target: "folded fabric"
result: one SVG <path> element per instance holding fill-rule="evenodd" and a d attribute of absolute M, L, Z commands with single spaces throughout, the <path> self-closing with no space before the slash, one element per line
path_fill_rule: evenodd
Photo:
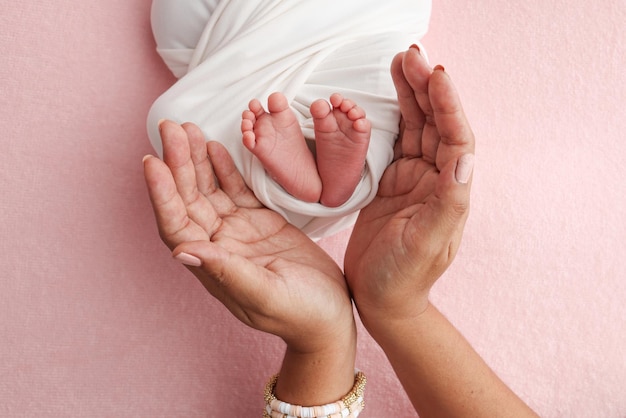
<path fill-rule="evenodd" d="M 421 38 L 426 33 L 430 12 L 430 0 L 254 0 L 190 0 L 180 6 L 178 0 L 153 2 L 152 20 L 159 53 L 179 80 L 154 103 L 148 115 L 148 131 L 151 142 L 158 153 L 162 152 L 157 123 L 162 119 L 196 123 L 208 139 L 219 141 L 225 145 L 250 188 L 264 205 L 279 212 L 313 239 L 318 239 L 352 225 L 359 210 L 372 200 L 383 172 L 393 158 L 393 146 L 398 132 L 399 112 L 389 69 L 393 56 Z M 275 90 L 285 94 L 301 125 L 306 138 L 313 140 L 313 122 L 308 108 L 312 102 L 338 91 L 364 108 L 372 125 L 372 134 L 362 179 L 350 199 L 339 208 L 329 208 L 317 203 L 307 203 L 294 198 L 268 176 L 261 164 L 242 144 L 240 128 L 241 114 L 252 97 L 264 103 Z M 171 37 L 184 40 L 177 43 Z M 196 41 L 196 46 L 185 45 Z"/>

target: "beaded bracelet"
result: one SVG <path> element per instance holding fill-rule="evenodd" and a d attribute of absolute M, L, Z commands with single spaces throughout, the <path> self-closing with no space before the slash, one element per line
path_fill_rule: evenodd
<path fill-rule="evenodd" d="M 306 407 L 298 405 L 292 405 L 277 399 L 274 393 L 275 388 L 278 378 L 278 374 L 271 377 L 265 388 L 264 397 L 266 407 L 263 413 L 263 418 L 356 418 L 364 408 L 364 392 L 366 381 L 365 375 L 360 371 L 356 371 L 354 385 L 350 392 L 337 402 L 320 406 L 314 406 Z"/>

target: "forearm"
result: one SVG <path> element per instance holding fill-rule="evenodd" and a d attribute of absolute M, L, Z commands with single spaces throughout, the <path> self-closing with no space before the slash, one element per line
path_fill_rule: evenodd
<path fill-rule="evenodd" d="M 379 327 L 372 327 L 371 333 L 385 352 L 420 417 L 458 417 L 462 416 L 483 417 L 517 416 L 536 416 L 494 373 L 452 324 L 434 307 L 434 306 L 430 305 L 424 312 L 415 318 L 396 320 Z"/>
<path fill-rule="evenodd" d="M 292 404 L 307 406 L 322 405 L 334 402 L 340 399 L 350 391 L 354 383 L 355 360 L 356 350 L 356 331 L 354 324 L 341 339 L 326 342 L 324 350 L 312 352 L 304 352 L 287 347 L 275 390 L 276 397 L 282 401 Z"/>

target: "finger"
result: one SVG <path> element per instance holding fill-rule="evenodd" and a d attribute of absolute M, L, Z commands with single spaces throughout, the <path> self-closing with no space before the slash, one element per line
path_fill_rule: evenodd
<path fill-rule="evenodd" d="M 402 63 L 402 70 L 407 82 L 411 89 L 418 105 L 421 111 L 427 118 L 432 116 L 432 109 L 428 92 L 428 85 L 432 72 L 432 68 L 417 46 L 413 45 L 405 54 Z"/>
<path fill-rule="evenodd" d="M 436 255 L 440 260 L 434 265 L 445 269 L 454 258 L 460 245 L 465 224 L 469 214 L 470 191 L 471 181 L 464 183 L 458 181 L 455 174 L 459 165 L 457 159 L 449 162 L 438 175 L 435 185 L 435 191 L 427 200 L 422 208 L 414 216 L 411 223 L 413 228 L 405 236 L 407 246 L 412 247 L 418 252 L 427 249 L 431 255 Z"/>
<path fill-rule="evenodd" d="M 434 119 L 440 140 L 439 148 L 437 156 L 437 167 L 440 169 L 452 160 L 458 159 L 462 154 L 470 154 L 474 152 L 475 144 L 475 139 L 471 128 L 463 110 L 461 102 L 455 87 L 451 79 L 441 66 L 438 66 L 436 70 L 434 71 L 429 84 L 429 94 L 433 108 Z"/>
<path fill-rule="evenodd" d="M 182 127 L 176 123 L 165 120 L 159 125 L 159 129 L 163 146 L 164 161 L 171 171 L 178 190 L 183 200 L 187 203 L 196 199 L 198 191 L 194 165 L 191 156 L 190 144 L 188 135 Z"/>
<path fill-rule="evenodd" d="M 428 91 L 429 84 L 432 73 L 432 69 L 424 57 L 413 48 L 407 52 L 403 63 L 403 67 L 409 84 L 415 92 L 417 102 L 423 115 L 421 138 L 421 156 L 427 162 L 434 164 L 439 138 L 435 125 L 432 106 Z"/>
<path fill-rule="evenodd" d="M 409 84 L 404 73 L 403 63 L 406 52 L 396 55 L 392 61 L 391 70 L 392 79 L 397 93 L 398 102 L 401 114 L 401 133 L 395 147 L 400 152 L 394 152 L 401 157 L 406 156 L 421 157 L 421 144 L 422 130 L 424 122 L 424 116 L 418 104 L 413 90 Z"/>
<path fill-rule="evenodd" d="M 162 161 L 155 157 L 147 156 L 144 160 L 144 176 L 160 235 L 165 244 L 172 248 L 183 242 L 191 240 L 207 239 L 209 238 L 205 231 L 189 219 L 184 202 L 178 193 L 173 177 L 169 169 Z"/>
<path fill-rule="evenodd" d="M 440 230 L 448 230 L 449 239 L 456 244 L 454 251 L 458 247 L 465 223 L 469 214 L 471 182 L 474 164 L 474 154 L 464 154 L 458 158 L 449 162 L 440 173 L 435 191 L 435 196 L 439 201 L 436 214 L 440 225 Z"/>
<path fill-rule="evenodd" d="M 199 192 L 206 196 L 213 192 L 217 187 L 213 170 L 207 155 L 206 142 L 204 135 L 198 126 L 192 123 L 185 123 L 181 126 L 187 134 L 191 157 L 195 170 L 195 174 L 196 184 Z"/>
<path fill-rule="evenodd" d="M 475 158 L 473 154 L 463 154 L 457 158 L 448 162 L 440 172 L 435 189 L 435 196 L 450 206 L 459 206 L 459 210 L 468 205 Z"/>
<path fill-rule="evenodd" d="M 428 81 L 431 73 L 431 69 L 426 60 L 421 54 L 417 46 L 413 46 L 403 54 L 398 54 L 392 64 L 392 75 L 398 94 L 398 98 L 404 126 L 404 132 L 402 138 L 403 155 L 421 157 L 423 153 L 423 130 L 431 113 L 431 109 L 428 97 Z"/>
<path fill-rule="evenodd" d="M 159 127 L 163 144 L 164 162 L 169 168 L 175 183 L 177 191 L 185 205 L 188 216 L 211 236 L 220 225 L 221 221 L 215 209 L 210 202 L 199 190 L 196 175 L 196 168 L 193 161 L 189 136 L 181 126 L 171 121 L 163 121 Z M 197 136 L 192 142 L 197 149 Z"/>
<path fill-rule="evenodd" d="M 220 143 L 212 141 L 207 143 L 207 151 L 220 187 L 237 207 L 252 208 L 261 208 L 263 206 L 248 187 L 244 181 L 232 158 L 224 146 Z"/>
<path fill-rule="evenodd" d="M 436 66 L 429 83 L 429 94 L 433 108 L 433 113 L 440 143 L 438 147 L 436 161 L 440 173 L 436 187 L 435 196 L 440 200 L 439 215 L 441 222 L 447 223 L 458 234 L 462 233 L 463 226 L 468 213 L 472 173 L 473 173 L 475 140 L 472 131 L 463 111 L 459 97 L 451 79 L 441 66 Z"/>

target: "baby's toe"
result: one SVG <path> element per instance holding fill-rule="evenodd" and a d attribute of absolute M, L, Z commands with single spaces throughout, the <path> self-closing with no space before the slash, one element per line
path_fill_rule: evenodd
<path fill-rule="evenodd" d="M 246 118 L 243 118 L 241 124 L 241 129 L 242 133 L 249 132 L 247 131 L 252 131 L 254 127 L 254 121 L 250 119 Z"/>
<path fill-rule="evenodd" d="M 287 99 L 281 92 L 276 92 L 271 94 L 268 98 L 268 109 L 270 113 L 275 113 L 282 112 L 288 109 L 289 105 Z"/>
<path fill-rule="evenodd" d="M 254 99 L 249 102 L 249 103 L 248 107 L 255 117 L 260 117 L 263 113 L 264 115 L 265 111 L 261 103 L 258 99 Z"/>
<path fill-rule="evenodd" d="M 318 99 L 312 103 L 310 107 L 311 116 L 317 119 L 321 119 L 327 116 L 330 112 L 330 105 L 326 101 L 322 99 Z"/>
<path fill-rule="evenodd" d="M 364 109 L 358 106 L 355 106 L 348 110 L 347 115 L 350 120 L 355 121 L 359 119 L 362 119 L 366 117 L 366 113 L 365 113 Z"/>

